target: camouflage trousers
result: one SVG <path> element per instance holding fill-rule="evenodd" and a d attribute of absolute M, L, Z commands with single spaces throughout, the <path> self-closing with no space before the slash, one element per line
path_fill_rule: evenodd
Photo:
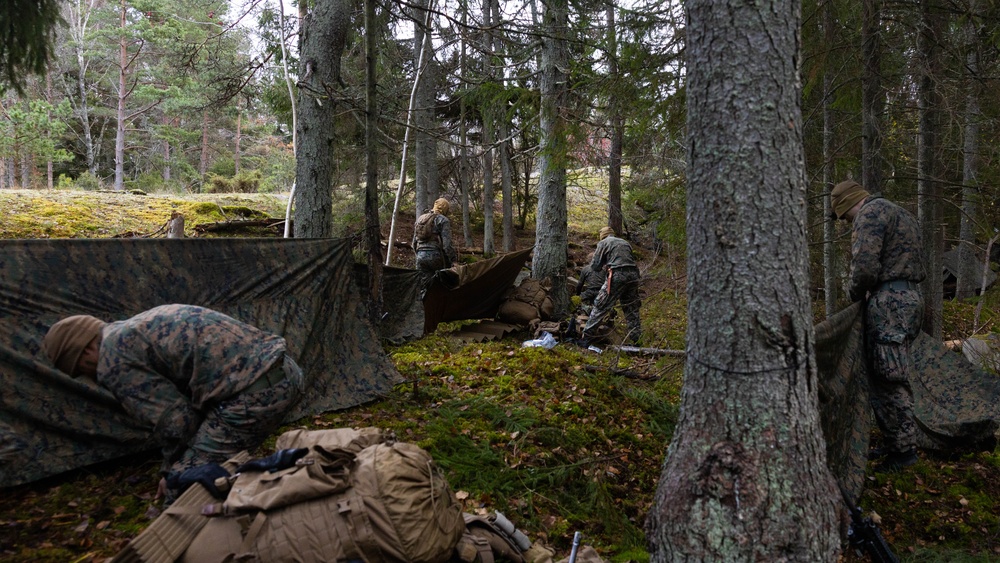
<path fill-rule="evenodd" d="M 620 303 L 625 315 L 628 331 L 627 340 L 634 344 L 639 344 L 641 340 L 641 325 L 640 312 L 641 302 L 639 292 L 639 268 L 631 267 L 611 269 L 610 278 L 606 278 L 594 301 L 593 308 L 584 329 L 585 337 L 604 321 L 613 309 L 616 303 Z"/>
<path fill-rule="evenodd" d="M 290 356 L 285 355 L 283 362 L 278 362 L 253 385 L 235 397 L 220 402 L 207 412 L 198 429 L 179 458 L 170 465 L 169 472 L 181 472 L 189 468 L 209 463 L 221 463 L 241 451 L 256 448 L 279 427 L 287 413 L 296 405 L 304 390 L 304 380 L 302 370 Z"/>
<path fill-rule="evenodd" d="M 444 253 L 440 248 L 431 247 L 417 249 L 415 253 L 415 264 L 417 269 L 429 274 L 432 274 L 438 270 L 444 269 L 448 268 L 447 259 Z"/>
<path fill-rule="evenodd" d="M 910 345 L 919 332 L 923 311 L 922 297 L 916 289 L 882 289 L 872 294 L 867 304 L 865 321 L 866 345 L 870 362 L 870 399 L 875 417 L 889 451 L 903 452 L 916 447 L 916 426 L 913 414 L 913 395 L 910 383 L 913 366 Z"/>

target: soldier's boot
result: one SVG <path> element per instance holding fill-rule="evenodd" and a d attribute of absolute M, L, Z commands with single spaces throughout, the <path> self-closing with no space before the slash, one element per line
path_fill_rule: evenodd
<path fill-rule="evenodd" d="M 905 467 L 914 465 L 918 460 L 915 447 L 903 452 L 891 452 L 887 455 L 885 460 L 877 465 L 874 470 L 876 473 L 891 472 L 899 471 Z"/>

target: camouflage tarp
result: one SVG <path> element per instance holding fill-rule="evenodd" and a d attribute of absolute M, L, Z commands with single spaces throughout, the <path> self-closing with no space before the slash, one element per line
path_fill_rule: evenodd
<path fill-rule="evenodd" d="M 310 414 L 350 407 L 376 398 L 401 380 L 367 321 L 363 302 L 353 281 L 351 251 L 347 240 L 219 239 L 104 239 L 100 240 L 0 241 L 0 389 L 0 487 L 19 484 L 82 466 L 150 449 L 147 430 L 134 424 L 107 391 L 83 381 L 74 380 L 54 369 L 40 350 L 41 339 L 51 324 L 69 314 L 88 314 L 111 321 L 123 319 L 162 303 L 181 303 L 207 306 L 286 338 L 289 351 L 303 368 L 309 383 L 302 403 L 285 418 L 289 422 Z"/>
<path fill-rule="evenodd" d="M 424 274 L 418 270 L 393 267 L 382 267 L 382 291 L 383 309 L 379 327 L 380 335 L 386 342 L 397 345 L 423 336 L 424 320 L 424 308 L 419 296 Z M 364 291 L 368 286 L 368 268 L 366 264 L 355 263 L 354 268 L 355 277 L 358 287 Z"/>
<path fill-rule="evenodd" d="M 1000 426 L 1000 378 L 977 368 L 962 355 L 952 351 L 922 332 L 911 346 L 915 369 L 911 381 L 914 397 L 914 415 L 918 428 L 918 444 L 921 448 L 944 451 L 985 447 L 992 449 L 995 434 Z M 820 412 L 827 448 L 829 466 L 847 493 L 857 499 L 862 492 L 873 418 L 868 400 L 868 369 L 863 350 L 861 305 L 856 303 L 815 326 L 817 358 L 820 375 Z"/>

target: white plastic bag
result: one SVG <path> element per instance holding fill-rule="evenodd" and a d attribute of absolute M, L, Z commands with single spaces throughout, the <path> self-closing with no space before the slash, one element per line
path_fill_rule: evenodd
<path fill-rule="evenodd" d="M 541 338 L 530 340 L 523 342 L 522 347 L 542 347 L 550 350 L 556 346 L 557 342 L 551 333 L 544 331 Z"/>

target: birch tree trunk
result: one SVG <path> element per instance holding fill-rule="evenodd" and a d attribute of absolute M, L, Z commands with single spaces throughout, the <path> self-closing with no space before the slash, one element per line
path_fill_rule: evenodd
<path fill-rule="evenodd" d="M 302 21 L 299 68 L 299 94 L 297 128 L 296 178 L 294 224 L 294 238 L 326 238 L 332 235 L 332 183 L 335 105 L 329 93 L 337 89 L 340 81 L 340 64 L 346 41 L 351 5 L 345 0 L 318 0 Z"/>
<path fill-rule="evenodd" d="M 566 282 L 567 272 L 568 228 L 566 192 L 567 138 L 565 110 L 568 100 L 568 88 L 566 70 L 568 66 L 568 0 L 551 0 L 546 6 L 543 14 L 542 35 L 540 122 L 541 137 L 540 142 L 538 199 L 536 225 L 536 245 L 532 261 L 532 277 L 539 279 L 551 278 L 552 284 L 551 295 L 556 316 L 560 318 L 569 310 L 569 295 Z"/>
<path fill-rule="evenodd" d="M 809 289 L 806 203 L 799 68 L 801 4 L 794 0 L 774 0 L 763 3 L 721 3 L 710 0 L 688 0 L 687 52 L 688 214 L 688 320 L 685 372 L 678 423 L 665 460 L 646 529 L 653 562 L 747 561 L 834 562 L 840 550 L 838 506 L 843 504 L 827 464 L 817 405 L 817 373 Z"/>

